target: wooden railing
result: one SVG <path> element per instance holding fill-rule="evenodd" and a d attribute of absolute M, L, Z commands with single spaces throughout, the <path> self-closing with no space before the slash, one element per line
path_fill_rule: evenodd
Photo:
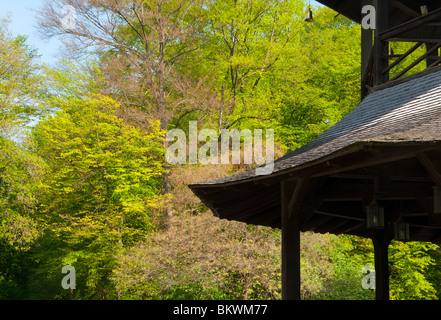
<path fill-rule="evenodd" d="M 381 58 L 390 61 L 391 57 L 395 60 L 391 63 L 387 62 L 387 67 L 375 65 L 375 44 L 374 44 L 370 58 L 365 71 L 363 79 L 361 79 L 361 90 L 362 100 L 368 93 L 369 89 L 383 83 L 375 83 L 376 79 L 382 78 L 390 81 L 398 79 L 402 77 L 421 62 L 427 60 L 426 68 L 432 68 L 441 64 L 441 56 L 439 56 L 438 51 L 441 46 L 441 32 L 429 35 L 424 33 L 422 37 L 418 37 L 413 38 L 409 33 L 414 32 L 420 28 L 427 27 L 441 27 L 441 8 L 429 13 L 415 18 L 409 21 L 391 28 L 379 33 L 379 38 L 381 44 L 392 42 L 415 42 L 415 44 L 403 54 L 386 55 L 382 55 Z M 418 49 L 422 47 L 424 43 L 427 46 L 425 52 L 406 66 L 389 78 L 389 72 L 397 66 Z M 381 77 L 376 77 L 376 73 L 381 75 Z"/>
<path fill-rule="evenodd" d="M 402 24 L 396 26 L 385 31 L 380 33 L 380 37 L 382 41 L 408 41 L 409 39 L 401 37 L 403 35 L 410 32 L 415 30 L 415 29 L 426 25 L 431 22 L 441 19 L 441 8 L 424 15 L 420 16 Z M 418 41 L 427 42 L 423 39 L 418 39 Z M 415 41 L 410 41 L 411 42 L 417 42 Z"/>

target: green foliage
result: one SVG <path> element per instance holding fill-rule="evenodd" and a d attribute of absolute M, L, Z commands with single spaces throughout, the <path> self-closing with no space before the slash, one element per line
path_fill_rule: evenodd
<path fill-rule="evenodd" d="M 117 105 L 106 97 L 98 97 L 90 101 L 72 100 L 67 105 L 61 106 L 62 110 L 54 117 L 39 123 L 33 131 L 35 151 L 49 166 L 44 185 L 44 194 L 49 197 L 41 202 L 41 211 L 51 215 L 58 222 L 57 217 L 62 219 L 60 223 L 66 226 L 56 233 L 70 232 L 78 227 L 77 233 L 93 231 L 108 233 L 109 240 L 115 237 L 123 239 L 136 237 L 137 229 L 146 230 L 152 227 L 147 214 L 149 207 L 155 206 L 158 179 L 164 171 L 161 160 L 163 152 L 162 143 L 163 136 L 157 124 L 153 122 L 149 132 L 144 132 L 137 128 L 128 126 L 114 115 Z M 115 233 L 116 225 L 124 229 Z M 83 230 L 84 226 L 89 226 Z"/>
<path fill-rule="evenodd" d="M 430 275 L 428 272 L 434 264 L 434 260 L 430 254 L 440 248 L 435 244 L 419 242 L 411 242 L 405 243 L 397 241 L 393 241 L 389 248 L 390 270 L 390 281 L 391 291 L 390 293 L 391 299 L 400 300 L 410 300 L 433 299 L 437 299 L 435 285 L 438 282 L 432 283 L 430 280 Z"/>
<path fill-rule="evenodd" d="M 267 1 L 259 0 L 252 3 L 241 1 L 210 1 L 210 5 L 203 8 L 202 15 L 206 21 L 207 32 L 200 52 L 203 56 L 205 63 L 199 67 L 204 67 L 203 73 L 213 75 L 215 79 L 215 88 L 220 98 L 219 112 L 214 115 L 224 127 L 237 126 L 256 126 L 260 121 L 268 121 L 268 114 L 279 102 L 280 98 L 277 93 L 277 88 L 271 88 L 271 81 L 275 85 L 274 78 L 291 73 L 293 77 L 297 78 L 293 69 L 300 66 L 300 62 L 295 59 L 300 57 L 299 47 L 296 43 L 299 39 L 297 30 L 303 29 L 301 15 L 303 5 L 301 1 L 293 0 L 287 1 L 273 0 Z"/>
<path fill-rule="evenodd" d="M 20 146 L 17 137 L 20 126 L 36 112 L 37 107 L 39 87 L 41 78 L 36 74 L 38 67 L 34 61 L 35 53 L 26 45 L 26 37 L 22 36 L 13 37 L 8 31 L 9 20 L 4 19 L 0 21 L 0 241 L 5 243 L 15 250 L 28 250 L 33 241 L 37 238 L 39 233 L 35 222 L 32 216 L 35 212 L 36 202 L 34 192 L 39 183 L 39 177 L 42 164 L 37 157 Z"/>
<path fill-rule="evenodd" d="M 31 256 L 29 251 L 18 250 L 1 240 L 0 245 L 0 300 L 23 299 L 27 299 L 29 291 L 28 285 L 31 279 L 29 271 L 35 267 L 29 258 Z"/>
<path fill-rule="evenodd" d="M 296 43 L 298 54 L 295 58 L 295 62 L 283 61 L 293 68 L 273 76 L 269 80 L 273 96 L 277 96 L 278 108 L 272 108 L 272 118 L 276 120 L 271 124 L 275 128 L 276 138 L 286 146 L 288 150 L 293 150 L 305 144 L 320 134 L 338 121 L 358 104 L 360 98 L 359 89 L 360 69 L 359 65 L 360 57 L 360 26 L 355 25 L 343 16 L 335 17 L 335 12 L 327 8 L 315 9 L 315 22 L 302 25 L 299 31 L 299 39 Z"/>
<path fill-rule="evenodd" d="M 328 252 L 331 265 L 330 267 L 333 272 L 333 276 L 327 280 L 323 287 L 323 290 L 316 295 L 312 297 L 313 299 L 336 300 L 367 300 L 376 298 L 373 290 L 364 290 L 361 282 L 365 274 L 362 273 L 362 268 L 367 265 L 374 265 L 373 254 L 370 241 L 371 240 L 348 236 L 333 236 L 330 247 L 324 250 Z"/>
<path fill-rule="evenodd" d="M 434 250 L 429 250 L 428 253 L 432 259 L 432 263 L 427 267 L 426 275 L 427 273 L 427 279 L 432 285 L 436 292 L 436 299 L 440 300 L 441 298 L 441 281 L 438 279 L 441 279 L 441 268 L 439 267 L 441 264 L 441 250 L 440 246 Z"/>
<path fill-rule="evenodd" d="M 433 274 L 436 259 L 439 259 L 439 246 L 429 243 L 392 241 L 389 247 L 390 298 L 394 300 L 406 300 L 437 299 L 437 288 L 439 282 Z M 366 290 L 362 288 L 361 281 L 366 275 L 361 272 L 363 267 L 367 265 L 374 266 L 373 246 L 371 240 L 350 236 L 340 236 L 334 238 L 333 244 L 330 250 L 330 257 L 335 274 L 334 278 L 325 286 L 325 290 L 315 297 L 319 299 L 375 299 L 374 290 Z"/>
<path fill-rule="evenodd" d="M 209 6 L 201 8 L 201 22 L 206 25 L 204 39 L 199 50 L 194 52 L 195 61 L 179 68 L 184 74 L 191 73 L 211 79 L 208 85 L 216 93 L 215 108 L 207 109 L 211 114 L 202 113 L 208 126 L 218 129 L 225 128 L 271 128 L 275 129 L 276 139 L 288 150 L 293 150 L 310 141 L 332 125 L 356 106 L 360 99 L 359 87 L 360 71 L 359 63 L 360 59 L 360 28 L 343 16 L 335 17 L 335 12 L 326 8 L 315 9 L 316 22 L 305 24 L 303 18 L 305 3 L 297 0 L 283 1 L 260 1 L 253 1 L 253 5 L 243 1 L 211 1 Z"/>
<path fill-rule="evenodd" d="M 42 78 L 38 71 L 40 67 L 35 61 L 36 55 L 35 51 L 30 49 L 26 42 L 26 36 L 21 36 L 13 37 L 8 30 L 9 20 L 0 18 L 0 121 L 0 136 L 14 136 L 17 132 L 12 132 L 10 126 L 12 125 L 26 124 L 32 116 L 37 114 L 42 109 L 39 100 L 42 90 Z"/>
<path fill-rule="evenodd" d="M 217 219 L 205 211 L 209 210 L 185 187 L 188 183 L 221 176 L 231 172 L 231 167 L 176 167 L 169 177 L 172 184 L 174 217 L 164 217 L 164 208 L 169 199 L 162 187 L 165 174 L 163 130 L 166 126 L 187 127 L 188 120 L 198 120 L 200 126 L 214 128 L 273 128 L 282 150 L 293 150 L 308 142 L 339 120 L 359 102 L 360 60 L 360 26 L 326 8 L 315 8 L 313 23 L 303 23 L 304 0 L 205 1 L 103 1 L 87 2 L 87 10 L 78 10 L 78 17 L 85 25 L 78 24 L 76 38 L 88 53 L 97 45 L 94 58 L 84 64 L 64 60 L 57 69 L 41 68 L 34 62 L 35 54 L 26 44 L 26 36 L 12 37 L 7 30 L 7 21 L 0 26 L 0 299 L 281 299 L 280 231 Z M 374 265 L 372 241 L 349 236 L 336 236 L 307 233 L 301 236 L 301 293 L 303 299 L 374 299 L 375 291 L 362 289 L 363 266 Z M 392 242 L 389 251 L 392 299 L 436 299 L 441 297 L 440 247 L 431 244 Z M 61 289 L 62 267 L 69 264 L 76 267 L 77 290 Z M 29 125 L 36 115 L 40 121 L 26 139 L 14 139 L 21 125 Z M 96 17 L 109 17 L 107 30 L 89 22 Z M 49 9 L 45 14 L 46 24 L 61 32 Z M 392 75 L 425 49 L 421 48 L 392 70 Z M 398 43 L 393 46 L 395 53 L 405 52 L 409 45 Z M 411 72 L 422 70 L 421 64 Z M 61 4 L 61 0 L 47 2 Z"/>
<path fill-rule="evenodd" d="M 34 194 L 35 190 L 40 184 L 40 177 L 42 166 L 41 162 L 35 156 L 24 150 L 16 143 L 0 136 L 0 241 L 4 241 L 16 250 L 28 250 L 35 239 L 38 237 L 39 233 L 36 223 L 33 217 L 37 202 Z"/>
<path fill-rule="evenodd" d="M 98 96 L 90 100 L 70 99 L 66 104 L 59 106 L 62 111 L 38 124 L 32 131 L 33 151 L 44 160 L 47 166 L 40 192 L 39 220 L 53 240 L 40 243 L 45 250 L 39 250 L 34 257 L 46 263 L 45 268 L 52 269 L 54 275 L 59 274 L 62 266 L 69 264 L 77 267 L 79 276 L 83 275 L 83 289 L 89 296 L 104 297 L 110 285 L 109 277 L 114 263 L 114 257 L 123 246 L 130 245 L 144 238 L 146 233 L 154 229 L 151 212 L 163 199 L 157 192 L 164 169 L 162 160 L 163 156 L 163 134 L 159 128 L 159 122 L 152 122 L 149 130 L 142 130 L 128 125 L 114 115 L 118 107 L 110 98 Z"/>
<path fill-rule="evenodd" d="M 403 70 L 403 69 L 407 67 L 417 59 L 426 53 L 426 44 L 424 44 L 410 54 L 389 71 L 389 76 L 391 79 L 399 72 Z M 414 43 L 398 42 L 390 42 L 390 48 L 395 55 L 403 54 L 413 47 L 415 45 Z M 423 60 L 403 75 L 407 76 L 413 74 L 420 71 L 424 70 L 426 66 L 426 59 L 421 59 Z M 391 60 L 390 63 L 394 63 L 394 60 Z"/>
<path fill-rule="evenodd" d="M 214 284 L 210 285 L 210 282 L 206 283 L 194 282 L 185 282 L 185 283 L 173 286 L 169 289 L 161 293 L 157 298 L 162 300 L 234 300 L 238 298 L 235 295 L 224 291 L 221 286 Z"/>

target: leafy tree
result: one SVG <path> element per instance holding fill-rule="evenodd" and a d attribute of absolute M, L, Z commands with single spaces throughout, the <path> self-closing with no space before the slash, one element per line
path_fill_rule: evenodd
<path fill-rule="evenodd" d="M 214 124 L 217 129 L 236 127 L 246 124 L 249 126 L 264 121 L 269 123 L 271 108 L 276 108 L 280 101 L 276 90 L 271 90 L 270 82 L 277 76 L 291 72 L 293 78 L 297 78 L 293 71 L 301 65 L 302 61 L 298 44 L 299 34 L 303 24 L 301 16 L 303 8 L 303 1 L 292 0 L 288 1 L 273 0 L 267 1 L 260 0 L 250 1 L 218 1 L 214 0 L 208 2 L 201 10 L 201 17 L 206 25 L 203 42 L 197 54 L 202 58 L 199 68 L 202 74 L 208 74 L 215 79 L 214 89 L 219 98 L 218 109 L 214 116 Z"/>
<path fill-rule="evenodd" d="M 181 103 L 172 99 L 171 92 L 177 88 L 174 84 L 177 75 L 175 65 L 184 61 L 188 54 L 198 46 L 197 31 L 201 26 L 195 23 L 198 18 L 195 14 L 195 8 L 203 3 L 198 0 L 175 0 L 169 1 L 141 0 L 120 1 L 106 0 L 84 2 L 80 0 L 49 0 L 42 6 L 39 24 L 45 37 L 61 36 L 71 50 L 71 54 L 79 53 L 81 54 L 93 52 L 99 56 L 102 63 L 101 67 L 108 81 L 104 86 L 104 92 L 127 106 L 135 106 L 161 121 L 161 128 L 165 130 L 177 107 L 183 108 Z M 65 28 L 61 8 L 68 4 L 76 11 L 75 28 Z"/>
<path fill-rule="evenodd" d="M 314 23 L 304 23 L 303 16 L 306 2 L 302 0 L 205 1 L 193 0 L 139 0 L 115 1 L 47 0 L 42 9 L 40 25 L 47 36 L 62 36 L 73 53 L 94 54 L 90 64 L 66 62 L 56 70 L 45 69 L 44 81 L 34 60 L 35 54 L 26 46 L 25 37 L 11 37 L 4 21 L 0 29 L 0 298 L 141 299 L 280 299 L 280 231 L 217 219 L 185 188 L 185 183 L 230 173 L 239 167 L 221 167 L 176 168 L 170 177 L 172 187 L 159 190 L 166 172 L 163 154 L 163 130 L 169 127 L 185 127 L 185 121 L 197 119 L 203 126 L 215 128 L 273 128 L 285 149 L 292 150 L 308 142 L 337 121 L 359 102 L 359 26 L 326 8 L 316 8 Z M 373 262 L 373 249 L 369 240 L 344 236 L 322 236 L 309 233 L 302 235 L 302 297 L 306 299 L 370 299 L 375 293 L 361 288 L 362 267 Z M 429 244 L 396 242 L 390 246 L 391 296 L 395 299 L 432 299 L 440 296 L 439 247 Z M 27 124 L 32 115 L 46 116 L 32 131 L 29 142 L 21 144 L 12 140 L 18 124 Z M 61 268 L 68 264 L 76 266 L 77 290 L 61 290 Z M 164 224 L 158 212 L 168 198 L 168 190 L 175 194 L 172 203 L 177 214 Z M 63 28 L 61 8 L 67 4 L 73 5 L 77 16 L 75 28 Z M 407 50 L 404 45 L 396 44 L 396 51 Z M 176 184 L 184 176 L 190 179 Z"/>
<path fill-rule="evenodd" d="M 437 256 L 439 260 L 438 246 L 430 243 L 392 241 L 389 247 L 390 296 L 393 300 L 435 299 L 439 280 L 435 280 L 433 272 Z M 371 240 L 352 236 L 340 236 L 334 238 L 330 256 L 335 273 L 335 277 L 325 286 L 325 290 L 316 296 L 320 299 L 374 299 L 374 290 L 364 290 L 361 285 L 361 280 L 366 275 L 361 272 L 363 267 L 367 265 L 375 266 L 373 248 Z"/>
<path fill-rule="evenodd" d="M 20 126 L 38 110 L 39 91 L 42 79 L 37 73 L 39 67 L 35 61 L 36 54 L 26 44 L 26 37 L 22 36 L 13 37 L 8 30 L 9 20 L 3 18 L 0 22 L 0 241 L 5 241 L 8 245 L 17 250 L 27 250 L 32 242 L 39 235 L 32 217 L 36 207 L 35 188 L 39 181 L 39 176 L 42 165 L 39 160 L 21 145 L 17 136 Z"/>
<path fill-rule="evenodd" d="M 5 137 L 5 136 L 14 137 L 17 133 L 17 127 L 11 128 L 12 125 L 17 125 L 25 123 L 33 115 L 39 112 L 41 106 L 39 102 L 41 91 L 42 77 L 38 72 L 40 67 L 35 60 L 37 56 L 36 51 L 29 48 L 26 42 L 26 36 L 21 36 L 13 37 L 8 30 L 9 19 L 0 19 L 0 136 Z"/>
<path fill-rule="evenodd" d="M 40 182 L 41 164 L 35 156 L 29 154 L 10 140 L 0 137 L 0 241 L 5 241 L 8 245 L 17 250 L 28 250 L 33 241 L 38 237 L 39 233 L 35 220 L 33 217 L 37 204 L 37 200 L 35 196 L 35 192 Z"/>
<path fill-rule="evenodd" d="M 61 111 L 38 124 L 32 132 L 33 151 L 44 160 L 48 168 L 43 181 L 39 210 L 41 216 L 40 221 L 46 228 L 46 235 L 41 244 L 44 250 L 39 249 L 35 257 L 48 268 L 48 272 L 54 275 L 59 274 L 63 265 L 78 265 L 78 274 L 83 274 L 84 294 L 94 297 L 104 298 L 112 286 L 108 278 L 113 267 L 114 256 L 122 247 L 136 243 L 154 229 L 154 218 L 151 214 L 153 208 L 159 205 L 163 198 L 158 193 L 158 180 L 163 172 L 163 149 L 162 144 L 163 134 L 157 122 L 152 122 L 149 130 L 143 131 L 138 128 L 128 125 L 114 115 L 118 107 L 110 98 L 96 96 L 88 100 L 72 99 L 60 106 Z"/>
<path fill-rule="evenodd" d="M 315 22 L 302 24 L 297 45 L 302 49 L 294 59 L 299 61 L 299 65 L 293 63 L 294 67 L 269 79 L 269 85 L 280 103 L 278 108 L 272 109 L 273 124 L 277 137 L 289 150 L 293 150 L 309 142 L 338 121 L 356 106 L 360 100 L 359 86 L 360 72 L 359 62 L 360 58 L 360 26 L 341 16 L 336 17 L 335 12 L 327 8 L 316 8 L 315 13 Z"/>
<path fill-rule="evenodd" d="M 37 158 L 15 142 L 0 136 L 0 299 L 27 299 L 27 283 L 31 262 L 29 258 L 31 248 L 40 237 L 41 231 L 37 223 L 35 216 L 37 204 L 36 192 L 41 180 L 42 163 Z"/>
<path fill-rule="evenodd" d="M 390 269 L 390 273 L 391 299 L 402 300 L 410 300 L 437 299 L 436 290 L 437 282 L 431 283 L 431 278 L 429 273 L 430 267 L 435 263 L 431 253 L 440 248 L 436 245 L 431 243 L 417 242 L 410 242 L 406 243 L 397 241 L 393 241 L 389 249 Z"/>
<path fill-rule="evenodd" d="M 41 234 L 35 218 L 36 209 L 38 204 L 36 192 L 41 182 L 41 176 L 43 164 L 39 159 L 22 145 L 20 134 L 30 118 L 38 113 L 41 84 L 41 78 L 38 73 L 39 67 L 35 61 L 36 53 L 27 46 L 26 37 L 22 36 L 13 37 L 8 30 L 9 19 L 0 19 L 0 26 L 0 299 L 10 299 L 25 298 L 27 293 L 26 287 L 28 275 L 30 249 Z"/>
<path fill-rule="evenodd" d="M 367 265 L 374 266 L 373 251 L 372 245 L 370 240 L 351 236 L 342 235 L 340 236 L 332 236 L 329 248 L 324 249 L 327 253 L 331 265 L 332 275 L 323 286 L 321 291 L 314 295 L 311 299 L 328 300 L 367 300 L 376 298 L 373 290 L 367 290 L 362 287 L 362 279 L 367 275 L 362 273 L 363 267 Z"/>

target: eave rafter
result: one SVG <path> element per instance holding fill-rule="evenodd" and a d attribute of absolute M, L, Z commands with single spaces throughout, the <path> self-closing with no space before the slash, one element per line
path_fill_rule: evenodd
<path fill-rule="evenodd" d="M 441 189 L 441 171 L 438 164 L 441 163 L 439 157 L 435 161 L 435 156 L 427 152 L 421 152 L 417 154 L 417 157 L 420 162 L 427 171 L 427 172 L 437 187 Z"/>
<path fill-rule="evenodd" d="M 430 232 L 437 236 L 439 229 L 439 224 L 431 223 L 429 217 L 433 209 L 433 189 L 435 178 L 441 186 L 441 171 L 435 167 L 436 153 L 432 147 L 428 148 L 419 148 L 420 152 L 411 152 L 407 153 L 402 149 L 401 157 L 397 155 L 393 149 L 383 153 L 383 148 L 376 148 L 370 147 L 364 150 L 359 150 L 357 155 L 352 155 L 352 159 L 362 159 L 356 164 L 371 165 L 355 168 L 355 163 L 351 170 L 344 171 L 344 157 L 327 162 L 327 171 L 328 175 L 324 176 L 322 170 L 319 177 L 311 178 L 311 182 L 320 180 L 320 185 L 311 192 L 303 199 L 301 225 L 302 231 L 307 231 L 355 234 L 365 236 L 365 208 L 372 200 L 375 194 L 377 198 L 387 209 L 387 222 L 395 222 L 403 218 L 410 223 L 412 227 L 419 230 L 425 226 L 431 226 L 436 229 L 422 232 Z M 365 158 L 367 152 L 371 157 Z"/>

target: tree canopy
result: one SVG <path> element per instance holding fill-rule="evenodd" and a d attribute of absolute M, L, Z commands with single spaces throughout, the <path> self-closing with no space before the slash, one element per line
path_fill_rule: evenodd
<path fill-rule="evenodd" d="M 188 132 L 188 121 L 197 121 L 199 128 L 221 129 L 275 129 L 276 156 L 293 150 L 309 142 L 338 121 L 358 104 L 360 99 L 360 26 L 326 8 L 315 7 L 314 23 L 305 23 L 303 16 L 307 3 L 302 0 L 171 0 L 167 1 L 145 0 L 46 0 L 39 13 L 39 26 L 45 37 L 61 37 L 66 45 L 66 55 L 54 69 L 36 63 L 37 53 L 28 47 L 25 36 L 12 37 L 4 20 L 0 28 L 0 299 L 280 299 L 281 230 L 219 220 L 187 189 L 189 183 L 223 176 L 250 168 L 249 164 L 211 165 L 171 165 L 165 162 L 165 131 L 175 128 Z M 363 266 L 373 265 L 373 248 L 370 240 L 353 237 L 304 233 L 302 237 L 302 274 L 301 293 L 303 299 L 373 299 L 374 293 L 361 287 Z M 441 295 L 441 250 L 434 244 L 394 242 L 390 247 L 391 295 L 392 299 L 438 299 Z M 61 270 L 67 264 L 76 268 L 77 288 L 63 290 Z M 75 26 L 65 26 L 63 9 L 66 4 L 76 11 Z"/>

